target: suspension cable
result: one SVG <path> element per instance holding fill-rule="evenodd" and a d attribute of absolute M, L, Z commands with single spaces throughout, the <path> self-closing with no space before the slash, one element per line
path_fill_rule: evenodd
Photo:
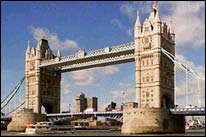
<path fill-rule="evenodd" d="M 6 114 L 7 115 L 8 115 L 16 110 L 25 104 L 25 101 L 23 102 L 18 106 L 14 109 Z"/>
<path fill-rule="evenodd" d="M 193 70 L 195 69 L 193 69 L 189 66 L 182 63 L 173 55 L 167 51 L 163 48 L 161 48 L 161 50 L 163 53 L 165 55 L 174 63 L 178 65 L 179 67 L 188 72 L 188 74 L 195 78 L 197 78 L 201 80 L 205 80 L 204 79 L 200 77 L 196 71 Z"/>
<path fill-rule="evenodd" d="M 17 92 L 22 84 L 25 78 L 25 75 L 21 80 L 20 82 L 10 94 L 9 92 L 9 95 L 1 102 L 1 106 L 2 104 L 4 105 L 2 106 L 1 107 L 2 110 L 11 100 Z M 5 101 L 7 103 L 4 104 Z"/>

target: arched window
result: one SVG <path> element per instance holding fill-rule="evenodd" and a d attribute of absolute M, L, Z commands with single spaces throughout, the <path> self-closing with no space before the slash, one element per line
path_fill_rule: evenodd
<path fill-rule="evenodd" d="M 149 74 L 147 72 L 146 81 L 149 82 Z"/>
<path fill-rule="evenodd" d="M 149 97 L 149 92 L 146 92 L 146 97 Z"/>

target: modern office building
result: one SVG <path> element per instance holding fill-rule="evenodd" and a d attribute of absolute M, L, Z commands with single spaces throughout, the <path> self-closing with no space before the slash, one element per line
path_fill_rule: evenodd
<path fill-rule="evenodd" d="M 94 111 L 94 112 L 98 110 L 98 98 L 96 97 L 86 98 L 84 93 L 82 93 L 78 96 L 76 96 L 76 112 L 82 112 L 86 110 L 90 110 Z"/>

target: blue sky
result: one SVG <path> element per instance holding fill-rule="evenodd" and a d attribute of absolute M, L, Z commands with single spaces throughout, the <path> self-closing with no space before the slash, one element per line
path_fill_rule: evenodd
<path fill-rule="evenodd" d="M 44 33 L 47 35 L 52 52 L 56 54 L 59 45 L 63 56 L 75 53 L 80 47 L 86 51 L 94 50 L 106 47 L 127 43 L 133 41 L 133 29 L 136 17 L 136 9 L 140 10 L 140 15 L 142 24 L 151 11 L 153 2 L 75 2 L 2 2 L 1 25 L 1 86 L 2 100 L 10 92 L 25 74 L 25 53 L 27 46 L 27 41 L 30 40 L 32 47 L 36 48 L 37 42 Z M 62 105 L 61 103 L 62 110 L 66 110 L 69 103 L 74 112 L 75 104 L 74 97 L 84 91 L 87 97 L 98 96 L 99 102 L 99 110 L 102 110 L 106 104 L 112 101 L 120 104 L 123 101 L 129 100 L 134 101 L 135 97 L 135 71 L 134 62 L 101 68 L 96 68 L 80 71 L 64 73 L 61 75 L 63 76 L 61 89 Z M 205 73 L 205 2 L 184 2 L 158 2 L 160 18 L 168 23 L 172 19 L 176 36 L 176 56 L 182 61 L 187 63 L 191 66 L 197 68 L 203 77 Z M 176 81 L 177 97 L 177 103 L 184 105 L 185 101 L 184 93 L 185 91 L 185 75 L 183 71 L 177 69 L 178 76 Z M 189 99 L 193 101 L 195 98 L 196 83 L 195 79 L 190 77 L 189 84 L 190 84 Z M 205 101 L 204 84 L 204 80 L 201 84 L 201 104 L 203 105 Z M 21 100 L 24 100 L 25 92 L 25 83 L 18 96 L 22 96 Z M 123 90 L 127 93 L 123 98 L 122 94 Z M 11 103 L 10 107 L 14 106 Z"/>

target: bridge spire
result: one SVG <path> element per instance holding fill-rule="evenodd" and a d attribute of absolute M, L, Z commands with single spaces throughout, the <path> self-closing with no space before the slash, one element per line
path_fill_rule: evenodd
<path fill-rule="evenodd" d="M 170 34 L 174 34 L 174 32 L 172 20 L 170 20 L 169 30 Z"/>
<path fill-rule="evenodd" d="M 153 10 L 158 10 L 158 8 L 157 1 L 154 1 L 153 8 Z"/>
<path fill-rule="evenodd" d="M 140 21 L 139 10 L 137 10 L 137 16 L 134 29 L 134 37 L 137 37 L 141 34 L 142 30 L 141 22 Z"/>
<path fill-rule="evenodd" d="M 28 40 L 27 52 L 30 52 L 30 40 Z"/>
<path fill-rule="evenodd" d="M 136 20 L 135 27 L 137 27 L 141 26 L 141 24 L 139 15 L 139 13 L 140 15 L 139 10 L 137 10 L 137 16 Z"/>
<path fill-rule="evenodd" d="M 175 39 L 175 35 L 172 23 L 172 21 L 170 21 L 169 28 L 169 32 L 172 40 L 174 41 Z"/>
<path fill-rule="evenodd" d="M 61 57 L 60 47 L 59 48 L 58 46 L 57 57 Z"/>

